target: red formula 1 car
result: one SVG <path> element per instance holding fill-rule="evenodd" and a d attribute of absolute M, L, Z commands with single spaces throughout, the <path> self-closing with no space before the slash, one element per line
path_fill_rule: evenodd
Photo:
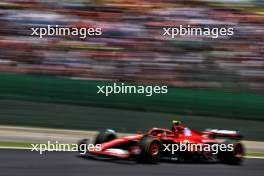
<path fill-rule="evenodd" d="M 118 138 L 115 131 L 109 129 L 98 134 L 94 143 L 101 146 L 99 150 L 87 151 L 86 156 L 88 155 L 99 158 L 114 158 L 136 160 L 147 163 L 156 163 L 162 160 L 167 160 L 181 162 L 220 162 L 228 164 L 239 164 L 242 162 L 244 154 L 244 147 L 239 141 L 242 137 L 237 131 L 211 129 L 200 132 L 191 129 L 185 126 L 178 121 L 173 121 L 172 129 L 156 128 L 151 129 L 145 134 L 139 134 Z M 80 148 L 86 144 L 88 140 L 84 139 L 78 143 Z"/>

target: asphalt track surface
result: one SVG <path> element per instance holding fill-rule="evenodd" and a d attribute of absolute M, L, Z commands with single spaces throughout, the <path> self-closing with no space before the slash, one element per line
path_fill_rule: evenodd
<path fill-rule="evenodd" d="M 174 175 L 181 176 L 191 175 L 200 176 L 230 176 L 228 175 L 237 176 L 264 176 L 264 159 L 246 159 L 242 166 L 235 166 L 219 164 L 190 164 L 168 163 L 162 163 L 155 165 L 141 164 L 133 162 L 118 162 L 102 161 L 79 158 L 74 152 L 53 152 L 45 153 L 42 155 L 36 152 L 32 152 L 28 150 L 20 150 L 0 149 L 0 176 L 54 176 L 85 176 L 83 175 L 94 176 L 100 175 L 107 176 L 149 176 L 147 175 L 156 176 Z"/>

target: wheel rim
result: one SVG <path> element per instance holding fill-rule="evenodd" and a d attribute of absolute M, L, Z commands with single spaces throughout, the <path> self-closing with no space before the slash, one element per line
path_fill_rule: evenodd
<path fill-rule="evenodd" d="M 153 157 L 157 157 L 159 155 L 160 151 L 160 146 L 156 143 L 152 143 L 150 146 L 149 151 L 151 156 Z"/>
<path fill-rule="evenodd" d="M 243 149 L 241 145 L 237 145 L 235 148 L 234 153 L 235 157 L 238 158 L 242 158 L 243 156 L 243 152 L 244 154 Z"/>

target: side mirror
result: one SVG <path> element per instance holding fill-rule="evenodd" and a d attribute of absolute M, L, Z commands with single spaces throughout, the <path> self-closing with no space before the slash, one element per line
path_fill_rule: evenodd
<path fill-rule="evenodd" d="M 136 135 L 137 134 L 141 135 L 139 134 L 145 134 L 141 131 L 137 131 Z"/>
<path fill-rule="evenodd" d="M 158 136 L 156 137 L 161 137 L 165 135 L 161 133 L 160 133 L 156 135 Z"/>

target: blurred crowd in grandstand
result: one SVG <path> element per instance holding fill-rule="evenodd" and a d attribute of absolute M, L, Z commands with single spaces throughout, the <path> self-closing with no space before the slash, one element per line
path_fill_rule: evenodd
<path fill-rule="evenodd" d="M 238 91 L 264 92 L 264 2 L 259 0 L 226 0 L 222 1 L 208 0 L 77 0 L 1 0 L 0 5 L 0 72 L 8 72 L 63 76 L 75 79 L 86 79 L 126 81 L 169 85 L 183 87 L 189 87 L 223 89 Z M 174 27 L 181 25 L 220 27 L 234 27 L 234 35 L 215 39 L 203 36 L 187 36 L 170 39 L 163 36 L 163 27 Z M 76 36 L 56 36 L 40 38 L 31 35 L 31 27 L 39 27 L 49 25 L 56 25 L 73 27 L 102 27 L 103 35 L 81 39 Z"/>

